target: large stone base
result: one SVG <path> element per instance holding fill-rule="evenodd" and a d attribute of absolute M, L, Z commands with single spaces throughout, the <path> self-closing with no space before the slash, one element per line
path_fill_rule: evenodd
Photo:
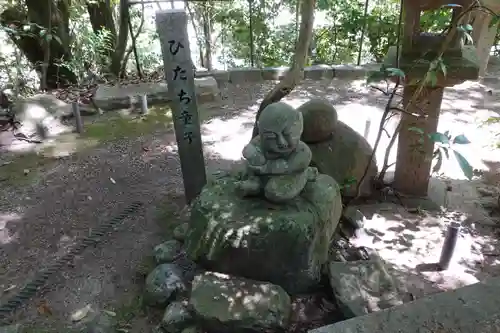
<path fill-rule="evenodd" d="M 342 189 L 342 195 L 345 197 L 355 197 L 358 184 L 369 164 L 368 172 L 360 187 L 360 196 L 366 197 L 372 195 L 372 183 L 378 172 L 375 156 L 371 161 L 373 149 L 366 139 L 344 123 L 338 121 L 334 131 L 329 139 L 325 141 L 317 143 L 307 143 L 313 154 L 311 165 L 317 167 L 320 173 L 328 174 L 340 183 L 345 185 Z"/>
<path fill-rule="evenodd" d="M 261 281 L 268 281 L 281 286 L 291 294 L 301 293 L 315 288 L 320 280 L 310 255 L 312 243 L 316 244 L 318 234 L 323 241 L 326 251 L 323 263 L 327 261 L 327 250 L 339 221 L 342 207 L 338 184 L 328 175 L 319 175 L 317 181 L 308 183 L 302 195 L 285 205 L 274 205 L 261 198 L 241 198 L 236 195 L 235 183 L 239 178 L 235 176 L 224 176 L 212 183 L 205 186 L 200 195 L 192 205 L 190 228 L 186 240 L 188 254 L 207 268 L 214 271 Z M 326 208 L 319 205 L 331 205 L 332 217 L 330 221 L 319 221 L 319 210 Z"/>

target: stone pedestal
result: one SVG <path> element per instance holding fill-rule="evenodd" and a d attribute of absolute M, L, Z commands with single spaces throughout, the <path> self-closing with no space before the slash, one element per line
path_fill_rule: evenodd
<path fill-rule="evenodd" d="M 421 129 L 426 133 L 433 133 L 437 131 L 439 115 L 444 89 L 443 87 L 431 88 L 426 86 L 421 92 L 417 98 L 416 102 L 410 105 L 407 110 L 409 113 L 421 115 L 419 117 L 415 117 L 406 113 L 402 115 L 402 126 L 399 134 L 399 138 L 395 176 L 394 180 L 396 189 L 403 193 L 416 196 L 426 196 L 428 188 L 434 143 L 427 136 L 408 129 L 415 128 Z M 416 86 L 405 86 L 403 94 L 403 104 L 405 107 L 409 104 L 418 87 Z"/>
<path fill-rule="evenodd" d="M 395 189 L 406 195 L 422 197 L 427 197 L 434 146 L 433 142 L 429 140 L 428 134 L 436 133 L 437 129 L 440 110 L 444 88 L 458 84 L 468 80 L 476 80 L 478 76 L 479 64 L 475 47 L 466 45 L 462 50 L 462 56 L 445 57 L 444 62 L 447 68 L 447 75 L 438 75 L 436 85 L 424 87 L 413 103 L 409 105 L 419 85 L 418 81 L 424 78 L 429 68 L 429 62 L 401 57 L 399 68 L 405 72 L 406 76 L 403 98 L 403 104 L 408 113 L 402 114 L 402 125 L 399 136 L 394 185 Z M 387 67 L 396 67 L 396 47 L 391 47 L 384 62 Z M 413 127 L 421 129 L 423 133 L 409 130 Z M 410 114 L 420 115 L 415 117 Z"/>
<path fill-rule="evenodd" d="M 281 286 L 292 295 L 307 292 L 318 287 L 320 280 L 320 275 L 315 263 L 325 264 L 327 260 L 328 247 L 339 222 L 342 206 L 339 187 L 333 178 L 320 174 L 315 182 L 308 183 L 302 194 L 287 204 L 272 204 L 259 197 L 242 198 L 236 194 L 236 184 L 240 179 L 236 176 L 224 175 L 206 185 L 197 199 L 193 202 L 190 219 L 190 226 L 186 241 L 187 252 L 191 258 L 210 270 L 260 281 L 268 281 Z M 330 221 L 319 221 L 320 211 L 325 208 L 331 209 L 332 215 Z M 325 245 L 326 252 L 319 253 L 316 244 Z M 328 207 L 321 207 L 322 203 Z"/>

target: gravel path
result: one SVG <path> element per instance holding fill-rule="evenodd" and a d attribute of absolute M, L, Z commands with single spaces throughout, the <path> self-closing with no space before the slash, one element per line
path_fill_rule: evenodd
<path fill-rule="evenodd" d="M 59 162 L 33 185 L 20 188 L 0 188 L 0 303 L 17 288 L 1 296 L 2 290 L 14 285 L 21 286 L 35 272 L 58 256 L 62 255 L 76 239 L 117 214 L 132 202 L 138 200 L 144 202 L 146 207 L 138 216 L 128 220 L 103 243 L 89 249 L 56 277 L 54 283 L 17 316 L 54 327 L 55 323 L 65 324 L 72 312 L 89 304 L 99 308 L 111 308 L 128 295 L 134 295 L 137 289 L 136 276 L 137 268 L 151 252 L 152 247 L 160 242 L 162 229 L 157 220 L 157 207 L 170 207 L 173 216 L 162 223 L 176 223 L 178 212 L 183 208 L 183 193 L 179 162 L 175 147 L 175 136 L 171 133 L 158 132 L 145 137 L 118 141 Z M 208 169 L 229 168 L 231 162 L 239 158 L 242 147 L 249 138 L 254 115 L 263 94 L 273 83 L 261 85 L 227 86 L 223 89 L 223 104 L 209 109 L 214 115 L 202 127 Z M 379 93 L 371 91 L 358 82 L 324 81 L 304 84 L 286 100 L 296 106 L 314 95 L 330 99 L 338 108 L 339 118 L 362 133 L 368 119 L 374 124 L 368 138 L 374 142 L 376 125 L 386 98 Z M 470 117 L 472 108 L 458 104 L 472 100 L 459 89 L 447 91 L 443 105 L 444 113 L 440 126 L 466 126 L 478 141 L 474 149 L 490 141 L 492 136 L 479 138 L 475 124 L 462 124 L 462 117 Z M 43 301 L 49 304 L 52 313 L 49 319 L 39 315 L 36 305 Z M 478 86 L 474 93 L 481 94 L 484 89 Z M 457 116 L 454 111 L 461 108 L 465 111 Z"/>

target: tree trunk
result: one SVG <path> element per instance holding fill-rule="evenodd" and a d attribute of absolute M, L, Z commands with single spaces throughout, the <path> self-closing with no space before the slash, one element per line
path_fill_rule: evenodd
<path fill-rule="evenodd" d="M 129 11 L 128 0 L 120 0 L 119 31 L 115 52 L 113 54 L 111 60 L 110 68 L 110 72 L 117 77 L 120 75 L 121 65 L 125 55 L 128 38 L 128 27 Z"/>
<path fill-rule="evenodd" d="M 196 15 L 194 10 L 190 6 L 189 2 L 184 3 L 189 14 L 191 24 L 193 28 L 194 34 L 195 32 L 200 62 L 200 66 L 206 69 L 205 65 L 204 60 L 204 54 L 203 52 L 204 46 L 201 40 L 199 30 L 196 24 L 197 20 L 199 24 L 199 22 L 198 15 Z"/>
<path fill-rule="evenodd" d="M 264 98 L 260 105 L 257 113 L 252 135 L 252 139 L 258 135 L 258 120 L 264 108 L 270 104 L 278 102 L 292 91 L 301 80 L 304 74 L 304 69 L 308 56 L 308 49 L 311 41 L 314 21 L 314 11 L 316 0 L 302 0 L 301 5 L 301 16 L 300 29 L 292 64 L 290 69 L 286 74 L 283 80 L 270 91 Z"/>
<path fill-rule="evenodd" d="M 112 11 L 113 10 L 111 4 L 109 0 L 100 0 L 96 1 L 88 1 L 86 4 L 87 9 L 92 27 L 94 32 L 97 33 L 105 29 L 110 32 L 112 36 L 116 37 L 116 29 Z"/>
<path fill-rule="evenodd" d="M 45 51 L 45 43 L 42 43 L 41 33 L 42 27 L 47 28 L 49 21 L 49 15 L 51 16 L 52 38 L 49 45 L 50 49 L 46 73 L 46 87 L 49 89 L 64 87 L 77 83 L 77 76 L 69 68 L 60 65 L 64 61 L 71 60 L 69 28 L 67 25 L 69 18 L 63 15 L 68 13 L 63 4 L 50 1 L 51 7 L 48 6 L 49 1 L 30 0 L 26 0 L 27 13 L 22 6 L 9 7 L 0 14 L 0 21 L 2 25 L 12 28 L 20 38 L 15 38 L 14 34 L 9 34 L 11 39 L 39 73 L 43 73 L 44 56 L 48 54 Z M 31 27 L 29 31 L 26 31 L 22 28 L 29 25 Z"/>
<path fill-rule="evenodd" d="M 211 17 L 212 9 L 207 7 L 211 5 L 206 3 L 202 4 L 204 9 L 202 14 L 203 26 L 203 31 L 205 48 L 205 52 L 203 62 L 206 69 L 210 71 L 212 70 L 212 34 Z"/>

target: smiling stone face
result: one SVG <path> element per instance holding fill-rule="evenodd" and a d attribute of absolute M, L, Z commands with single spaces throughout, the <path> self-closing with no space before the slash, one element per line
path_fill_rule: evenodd
<path fill-rule="evenodd" d="M 278 102 L 269 105 L 264 109 L 259 119 L 258 124 L 262 150 L 268 159 L 274 159 L 287 156 L 295 150 L 299 142 L 303 128 L 303 121 L 302 114 L 286 103 Z"/>

